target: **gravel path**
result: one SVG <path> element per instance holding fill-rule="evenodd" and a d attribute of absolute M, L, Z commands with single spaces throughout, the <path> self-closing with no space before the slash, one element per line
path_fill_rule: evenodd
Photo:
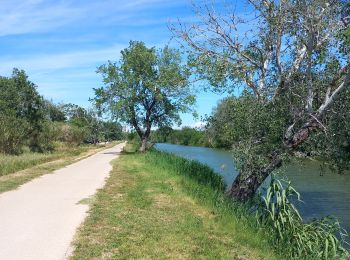
<path fill-rule="evenodd" d="M 15 259 L 33 259 L 37 260 L 66 259 L 70 253 L 70 246 L 77 228 L 82 222 L 87 215 L 88 205 L 78 203 L 83 199 L 87 198 L 95 193 L 97 189 L 102 187 L 112 167 L 110 161 L 117 157 L 124 144 L 120 144 L 112 148 L 107 149 L 80 161 L 54 172 L 55 173 L 45 175 L 25 184 L 16 190 L 0 194 L 0 259 L 8 260 Z"/>

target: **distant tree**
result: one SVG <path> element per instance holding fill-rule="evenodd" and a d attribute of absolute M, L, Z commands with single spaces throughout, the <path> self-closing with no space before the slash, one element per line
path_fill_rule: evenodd
<path fill-rule="evenodd" d="M 67 120 L 64 109 L 64 105 L 58 105 L 49 100 L 45 100 L 44 102 L 44 106 L 47 114 L 48 119 L 53 122 L 63 122 Z"/>
<path fill-rule="evenodd" d="M 163 143 L 167 142 L 167 140 L 169 136 L 173 131 L 173 129 L 169 126 L 164 126 L 152 132 L 152 141 L 154 142 L 158 142 Z"/>
<path fill-rule="evenodd" d="M 124 137 L 122 125 L 120 123 L 111 121 L 107 121 L 102 123 L 103 126 L 102 127 L 104 136 L 107 141 L 118 140 L 122 140 Z"/>
<path fill-rule="evenodd" d="M 180 129 L 173 129 L 169 127 L 162 127 L 152 132 L 152 139 L 151 137 L 152 142 L 159 142 L 177 144 L 181 145 L 200 146 L 209 146 L 209 145 L 205 131 L 194 128 L 188 127 L 185 126 Z"/>
<path fill-rule="evenodd" d="M 185 65 L 182 64 L 181 58 L 181 54 L 176 50 L 166 47 L 158 51 L 154 48 L 147 48 L 143 42 L 131 41 L 129 47 L 125 49 L 121 52 L 121 60 L 118 62 L 110 62 L 98 68 L 98 72 L 102 75 L 105 86 L 95 90 L 95 96 L 94 101 L 98 107 L 109 111 L 117 119 L 128 124 L 134 128 L 141 140 L 142 143 L 139 151 L 145 151 L 146 147 L 151 131 L 152 126 L 159 126 L 170 125 L 174 122 L 179 123 L 180 121 L 179 112 L 188 112 L 194 103 L 195 99 L 190 90 L 188 79 L 190 75 Z"/>
<path fill-rule="evenodd" d="M 78 105 L 70 103 L 66 104 L 65 103 L 62 107 L 68 122 L 75 125 L 79 127 L 86 127 L 88 124 L 88 116 L 89 118 L 88 112 L 86 109 Z"/>
<path fill-rule="evenodd" d="M 235 103 L 237 102 L 237 98 L 233 97 L 227 97 L 220 101 L 217 106 L 213 110 L 212 115 L 207 119 L 208 125 L 206 131 L 209 140 L 214 147 L 226 148 L 231 149 L 235 141 L 235 120 L 238 119 L 235 114 Z"/>

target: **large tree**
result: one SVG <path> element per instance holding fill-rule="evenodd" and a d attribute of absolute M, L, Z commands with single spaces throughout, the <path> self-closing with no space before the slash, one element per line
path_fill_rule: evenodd
<path fill-rule="evenodd" d="M 129 47 L 121 51 L 121 58 L 119 62 L 110 62 L 99 67 L 98 71 L 103 77 L 104 86 L 95 90 L 95 101 L 97 106 L 106 109 L 117 119 L 128 124 L 135 129 L 142 142 L 140 150 L 145 151 L 146 147 L 151 131 L 152 126 L 159 126 L 170 125 L 174 122 L 179 123 L 180 121 L 179 112 L 188 112 L 194 103 L 195 99 L 190 90 L 189 83 L 189 72 L 181 60 L 181 54 L 176 50 L 166 47 L 160 50 L 146 47 L 143 42 L 131 41 Z"/>
<path fill-rule="evenodd" d="M 40 135 L 43 130 L 43 124 L 45 112 L 43 99 L 37 91 L 37 87 L 35 84 L 28 80 L 28 77 L 24 71 L 14 68 L 11 77 L 0 77 L 0 152 L 11 153 L 18 153 L 26 142 L 32 150 L 40 150 Z"/>
<path fill-rule="evenodd" d="M 201 77 L 207 79 L 215 89 L 232 89 L 236 87 L 243 88 L 242 97 L 236 101 L 236 127 L 243 135 L 237 135 L 233 144 L 235 159 L 241 172 L 234 182 L 229 192 L 231 196 L 239 200 L 245 201 L 254 195 L 255 191 L 271 172 L 280 166 L 285 157 L 320 132 L 327 134 L 328 130 L 327 123 L 336 109 L 337 115 L 349 113 L 342 103 L 348 92 L 350 78 L 349 39 L 349 9 L 346 1 L 306 0 L 247 0 L 247 14 L 242 16 L 236 15 L 233 8 L 221 3 L 210 5 L 205 4 L 194 6 L 199 19 L 191 24 L 180 23 L 170 27 L 173 32 L 190 51 L 193 66 Z"/>

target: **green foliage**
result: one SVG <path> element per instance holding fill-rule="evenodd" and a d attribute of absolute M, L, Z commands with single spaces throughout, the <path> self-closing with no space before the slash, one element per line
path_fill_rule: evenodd
<path fill-rule="evenodd" d="M 213 110 L 211 116 L 207 118 L 208 124 L 206 131 L 208 138 L 212 147 L 221 148 L 231 149 L 234 142 L 235 142 L 234 137 L 235 125 L 234 121 L 235 117 L 234 108 L 236 101 L 236 97 L 227 97 L 220 101 L 217 106 Z"/>
<path fill-rule="evenodd" d="M 106 141 L 117 140 L 122 140 L 124 137 L 123 129 L 120 123 L 112 121 L 105 121 L 107 122 L 102 122 L 101 131 Z"/>
<path fill-rule="evenodd" d="M 164 127 L 152 132 L 151 139 L 152 142 L 165 142 L 169 143 L 182 145 L 199 146 L 209 146 L 209 144 L 207 140 L 205 131 L 193 128 L 188 127 L 184 127 L 181 129 L 173 129 L 166 127 L 165 129 Z"/>
<path fill-rule="evenodd" d="M 60 123 L 55 125 L 57 133 L 57 140 L 68 143 L 71 145 L 78 145 L 82 143 L 86 140 L 88 136 L 88 132 L 86 128 L 82 128 L 77 126 L 73 124 Z"/>
<path fill-rule="evenodd" d="M 135 153 L 139 150 L 140 146 L 140 141 L 138 140 L 132 139 L 130 140 L 129 140 L 123 148 L 123 153 L 127 154 L 131 154 Z"/>
<path fill-rule="evenodd" d="M 181 54 L 176 50 L 166 47 L 158 51 L 154 48 L 147 48 L 144 43 L 131 41 L 129 47 L 125 49 L 121 52 L 121 60 L 118 62 L 110 62 L 99 67 L 98 71 L 102 76 L 105 87 L 95 89 L 95 102 L 98 107 L 110 113 L 116 118 L 134 128 L 141 139 L 148 138 L 152 126 L 158 126 L 169 125 L 174 122 L 179 123 L 180 121 L 179 113 L 189 111 L 194 102 L 194 98 L 188 86 L 188 80 L 189 74 L 187 69 L 181 62 Z"/>
<path fill-rule="evenodd" d="M 28 145 L 33 150 L 39 150 L 39 136 L 42 130 L 44 119 L 44 105 L 42 97 L 37 92 L 35 84 L 29 81 L 27 76 L 24 71 L 23 71 L 14 68 L 12 76 L 8 78 L 4 77 L 0 77 L 0 117 L 2 134 L 0 138 L 2 143 L 0 152 L 7 153 L 19 153 L 24 145 Z"/>
<path fill-rule="evenodd" d="M 56 104 L 51 101 L 45 100 L 44 103 L 45 109 L 47 114 L 47 118 L 49 121 L 56 122 L 62 122 L 66 121 L 67 117 L 66 112 L 64 108 L 64 105 L 61 104 L 59 105 Z"/>
<path fill-rule="evenodd" d="M 118 122 L 110 121 L 103 121 L 94 110 L 88 110 L 73 104 L 62 104 L 58 105 L 50 101 L 45 100 L 39 95 L 36 85 L 30 81 L 23 70 L 13 69 L 12 77 L 0 77 L 0 153 L 9 154 L 20 154 L 27 148 L 34 152 L 51 152 L 54 148 L 54 141 L 61 141 L 76 145 L 84 143 L 93 143 L 106 140 L 110 141 L 123 138 L 122 127 Z"/>
<path fill-rule="evenodd" d="M 245 168 L 247 172 L 258 168 L 268 162 L 270 157 L 274 152 L 278 151 L 287 159 L 291 154 L 283 150 L 283 146 L 285 130 L 289 124 L 293 121 L 293 110 L 289 110 L 288 102 L 293 102 L 296 106 L 297 102 L 293 93 L 285 93 L 271 105 L 267 105 L 257 101 L 255 97 L 246 92 L 239 97 L 228 97 L 219 102 L 218 106 L 213 110 L 212 114 L 208 119 L 208 125 L 206 131 L 207 139 L 213 147 L 233 149 L 237 166 L 241 169 Z M 332 113 L 324 117 L 323 122 L 323 130 L 314 134 L 303 144 L 295 150 L 309 156 L 317 157 L 326 162 L 328 166 L 340 173 L 349 168 L 350 152 L 350 144 L 349 140 L 350 132 L 350 113 L 345 112 L 350 110 L 350 91 L 348 90 L 339 99 L 332 109 Z M 299 104 L 299 109 L 302 109 L 303 104 Z M 299 90 L 297 86 L 295 90 Z"/>
<path fill-rule="evenodd" d="M 207 133 L 208 139 L 214 147 L 232 148 L 234 154 L 235 164 L 242 174 L 249 174 L 257 171 L 269 162 L 271 155 L 280 149 L 284 136 L 284 129 L 288 122 L 289 117 L 287 113 L 284 100 L 277 101 L 273 104 L 265 104 L 261 102 L 251 93 L 245 91 L 238 97 L 229 97 L 221 101 L 213 111 L 212 116 L 208 119 Z"/>
<path fill-rule="evenodd" d="M 67 122 L 72 130 L 75 131 L 77 138 L 79 134 L 77 129 L 79 129 L 81 138 L 81 142 L 90 143 L 95 143 L 99 141 L 103 141 L 120 140 L 124 137 L 121 124 L 119 122 L 111 121 L 106 121 L 102 120 L 97 112 L 93 109 L 87 110 L 86 109 L 74 104 L 64 104 L 62 108 L 67 118 Z"/>
<path fill-rule="evenodd" d="M 315 134 L 304 144 L 300 148 L 301 151 L 308 155 L 318 157 L 326 163 L 327 167 L 329 167 L 336 173 L 341 173 L 350 168 L 350 126 L 350 90 L 347 90 L 344 94 L 334 106 L 331 113 L 324 118 L 324 126 L 323 130 Z"/>
<path fill-rule="evenodd" d="M 260 224 L 268 227 L 274 238 L 273 242 L 277 248 L 283 248 L 288 258 L 297 259 L 305 258 L 310 259 L 345 259 L 350 256 L 343 246 L 345 244 L 344 239 L 346 232 L 340 226 L 338 221 L 330 217 L 326 217 L 319 220 L 314 220 L 309 223 L 303 223 L 299 213 L 292 201 L 296 199 L 300 199 L 299 193 L 291 186 L 290 182 L 279 180 L 274 176 L 272 176 L 270 184 L 257 211 L 257 218 Z"/>
<path fill-rule="evenodd" d="M 140 140 L 136 132 L 129 132 L 127 135 L 127 140 L 130 142 L 140 142 Z"/>
<path fill-rule="evenodd" d="M 172 134 L 173 130 L 170 126 L 164 126 L 162 127 L 161 127 L 156 130 L 152 131 L 151 136 L 151 141 L 155 143 L 163 143 L 167 142 L 168 136 Z"/>
<path fill-rule="evenodd" d="M 13 154 L 17 154 L 21 153 L 23 147 L 26 143 L 26 139 L 28 124 L 24 119 L 19 119 L 13 116 L 0 115 L 0 153 Z"/>

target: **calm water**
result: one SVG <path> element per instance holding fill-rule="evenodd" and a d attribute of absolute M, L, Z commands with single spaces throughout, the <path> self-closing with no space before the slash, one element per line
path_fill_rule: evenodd
<path fill-rule="evenodd" d="M 345 174 L 341 175 L 327 171 L 321 176 L 319 163 L 308 160 L 301 160 L 296 163 L 286 166 L 284 171 L 287 176 L 292 182 L 292 184 L 301 194 L 303 202 L 298 207 L 305 220 L 330 215 L 337 217 L 341 223 L 343 227 L 350 231 L 350 173 L 346 172 Z M 186 158 L 196 160 L 209 166 L 222 176 L 227 185 L 231 185 L 234 179 L 238 175 L 234 166 L 231 153 L 227 151 L 201 147 L 196 147 L 168 144 L 156 144 L 155 148 L 161 150 L 173 153 Z"/>

